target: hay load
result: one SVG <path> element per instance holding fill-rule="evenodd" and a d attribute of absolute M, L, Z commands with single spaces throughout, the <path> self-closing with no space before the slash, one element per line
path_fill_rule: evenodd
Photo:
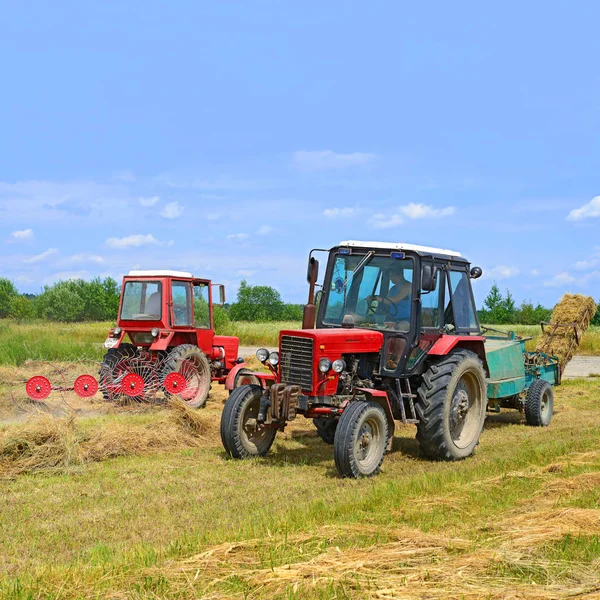
<path fill-rule="evenodd" d="M 554 308 L 549 323 L 545 325 L 543 333 L 536 346 L 536 351 L 555 356 L 559 359 L 561 370 L 563 370 L 572 357 L 583 336 L 596 312 L 597 308 L 593 299 L 579 294 L 566 294 Z"/>

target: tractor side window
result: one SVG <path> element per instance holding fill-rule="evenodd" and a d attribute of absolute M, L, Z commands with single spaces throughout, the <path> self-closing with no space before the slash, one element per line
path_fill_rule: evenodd
<path fill-rule="evenodd" d="M 469 277 L 467 273 L 463 271 L 450 271 L 449 276 L 453 316 L 456 329 L 476 329 L 477 325 L 469 283 Z"/>
<path fill-rule="evenodd" d="M 421 298 L 422 314 L 422 328 L 439 328 L 439 309 L 440 289 L 443 276 L 443 272 L 438 272 L 436 287 L 432 292 L 422 292 Z"/>
<path fill-rule="evenodd" d="M 174 326 L 187 326 L 191 325 L 191 300 L 190 283 L 178 281 L 173 281 L 172 286 L 172 295 L 174 322 Z"/>
<path fill-rule="evenodd" d="M 121 315 L 121 319 L 126 320 L 161 320 L 162 305 L 161 286 L 160 282 L 134 281 L 128 281 L 125 285 L 122 304 Z"/>
<path fill-rule="evenodd" d="M 208 284 L 196 284 L 194 287 L 194 310 L 195 326 L 196 328 L 211 329 L 210 318 L 209 293 Z"/>

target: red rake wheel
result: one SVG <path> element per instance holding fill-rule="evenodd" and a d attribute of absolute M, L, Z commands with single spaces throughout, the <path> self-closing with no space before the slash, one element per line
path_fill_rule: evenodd
<path fill-rule="evenodd" d="M 50 381 L 46 377 L 37 375 L 30 378 L 27 382 L 25 387 L 27 395 L 31 400 L 41 401 L 46 399 L 50 395 L 52 388 Z"/>
<path fill-rule="evenodd" d="M 77 395 L 81 398 L 90 398 L 94 396 L 98 391 L 98 382 L 93 376 L 86 374 L 78 376 L 74 383 L 74 390 Z"/>
<path fill-rule="evenodd" d="M 145 384 L 144 379 L 142 376 L 135 373 L 129 373 L 122 378 L 121 392 L 127 396 L 134 398 L 142 397 L 144 393 Z"/>
<path fill-rule="evenodd" d="M 187 382 L 186 378 L 182 374 L 174 372 L 167 375 L 163 383 L 163 386 L 166 392 L 173 395 L 180 395 L 184 392 L 186 388 Z"/>

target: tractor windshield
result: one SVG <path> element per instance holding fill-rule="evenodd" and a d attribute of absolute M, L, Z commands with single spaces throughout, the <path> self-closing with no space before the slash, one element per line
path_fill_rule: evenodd
<path fill-rule="evenodd" d="M 121 315 L 121 319 L 126 320 L 161 320 L 162 306 L 162 287 L 160 282 L 150 281 L 128 281 L 125 285 L 122 304 Z"/>
<path fill-rule="evenodd" d="M 324 325 L 341 326 L 345 319 L 350 320 L 357 326 L 402 331 L 409 331 L 411 317 L 413 286 L 413 260 L 409 258 L 398 258 L 374 256 L 365 262 L 365 255 L 335 255 L 330 287 L 324 294 L 325 309 L 323 321 Z"/>

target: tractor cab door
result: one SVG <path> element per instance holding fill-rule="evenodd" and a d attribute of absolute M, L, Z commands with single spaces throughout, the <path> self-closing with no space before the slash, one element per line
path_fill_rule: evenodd
<path fill-rule="evenodd" d="M 213 350 L 212 349 L 214 333 L 213 326 L 213 316 L 212 291 L 210 282 L 202 280 L 195 280 L 193 283 L 193 314 L 194 318 L 193 325 L 196 330 L 198 345 L 205 353 Z"/>
<path fill-rule="evenodd" d="M 472 293 L 471 282 L 468 272 L 464 269 L 450 267 L 447 271 L 443 331 L 450 334 L 479 333 L 480 329 L 476 314 L 474 298 Z"/>

